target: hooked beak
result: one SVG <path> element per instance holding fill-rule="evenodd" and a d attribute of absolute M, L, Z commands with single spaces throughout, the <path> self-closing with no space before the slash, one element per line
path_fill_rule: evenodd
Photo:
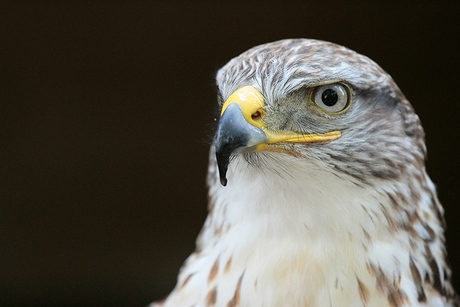
<path fill-rule="evenodd" d="M 216 155 L 219 171 L 221 184 L 226 187 L 227 181 L 226 175 L 231 155 L 239 153 L 261 151 L 280 151 L 280 149 L 270 144 L 283 143 L 303 143 L 324 142 L 334 140 L 340 137 L 341 133 L 337 131 L 321 134 L 302 134 L 291 132 L 275 131 L 267 129 L 264 122 L 265 115 L 265 111 L 264 107 L 265 103 L 264 98 L 258 90 L 251 86 L 246 86 L 239 89 L 232 94 L 222 106 L 221 117 L 218 126 L 215 142 Z"/>

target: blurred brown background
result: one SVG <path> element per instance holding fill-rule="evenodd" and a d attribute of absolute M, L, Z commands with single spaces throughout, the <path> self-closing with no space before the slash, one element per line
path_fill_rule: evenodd
<path fill-rule="evenodd" d="M 206 216 L 206 194 L 205 179 L 209 141 L 212 135 L 215 112 L 214 74 L 226 61 L 253 46 L 282 38 L 299 37 L 317 38 L 342 44 L 372 58 L 391 74 L 418 112 L 426 128 L 429 153 L 428 171 L 438 186 L 449 227 L 447 234 L 449 254 L 455 274 L 455 287 L 460 290 L 460 210 L 458 201 L 460 152 L 458 144 L 460 107 L 459 89 L 460 5 L 446 2 L 395 2 L 386 4 L 357 2 L 282 2 L 162 2 L 132 1 L 128 3 L 103 1 L 9 2 L 1 1 L 0 9 L 0 305 L 99 306 L 142 306 L 167 294 L 173 288 L 179 267 L 194 247 L 194 241 Z"/>

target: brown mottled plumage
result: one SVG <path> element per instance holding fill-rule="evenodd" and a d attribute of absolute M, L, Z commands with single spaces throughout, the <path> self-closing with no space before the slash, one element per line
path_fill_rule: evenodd
<path fill-rule="evenodd" d="M 389 75 L 370 59 L 341 46 L 317 40 L 289 39 L 258 46 L 231 60 L 217 73 L 218 99 L 222 112 L 215 140 L 211 150 L 208 178 L 210 200 L 208 217 L 197 241 L 197 249 L 187 260 L 181 270 L 176 287 L 161 305 L 166 306 L 455 306 L 459 303 L 450 281 L 451 272 L 446 262 L 443 209 L 437 198 L 434 186 L 425 171 L 426 152 L 423 129 L 412 107 Z"/>

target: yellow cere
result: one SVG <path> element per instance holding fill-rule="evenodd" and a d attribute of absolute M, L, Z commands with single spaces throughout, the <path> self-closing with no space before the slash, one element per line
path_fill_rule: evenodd
<path fill-rule="evenodd" d="M 258 90 L 251 86 L 245 86 L 235 91 L 227 100 L 222 107 L 221 116 L 229 105 L 233 103 L 237 104 L 240 108 L 246 120 L 253 125 L 259 128 L 262 128 L 262 123 L 257 121 L 253 120 L 252 115 L 259 112 L 262 117 L 265 115 L 264 109 L 263 108 L 265 103 L 262 94 Z"/>

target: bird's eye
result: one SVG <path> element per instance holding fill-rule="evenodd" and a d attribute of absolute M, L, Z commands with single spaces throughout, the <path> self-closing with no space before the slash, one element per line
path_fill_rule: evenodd
<path fill-rule="evenodd" d="M 327 113 L 334 114 L 342 113 L 346 111 L 350 105 L 351 97 L 349 88 L 345 85 L 341 83 L 335 83 L 333 84 L 329 84 L 316 87 L 312 92 L 310 99 L 312 100 L 312 102 L 318 106 Z"/>

